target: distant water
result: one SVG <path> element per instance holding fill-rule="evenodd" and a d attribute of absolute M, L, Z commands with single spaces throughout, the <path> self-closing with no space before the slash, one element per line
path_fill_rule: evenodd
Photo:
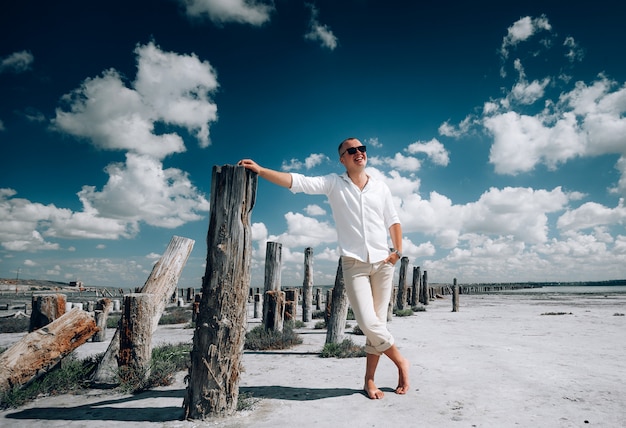
<path fill-rule="evenodd" d="M 591 286 L 548 286 L 533 288 L 514 290 L 510 290 L 502 293 L 523 294 L 605 294 L 626 294 L 626 286 Z"/>

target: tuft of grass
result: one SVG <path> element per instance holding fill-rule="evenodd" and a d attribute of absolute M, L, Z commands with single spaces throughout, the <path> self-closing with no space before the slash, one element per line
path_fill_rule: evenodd
<path fill-rule="evenodd" d="M 173 308 L 165 310 L 160 319 L 159 322 L 160 325 L 168 325 L 177 324 L 190 323 L 192 318 L 192 312 L 191 308 L 177 307 L 173 307 Z"/>
<path fill-rule="evenodd" d="M 359 325 L 358 324 L 353 328 L 352 332 L 354 335 L 358 335 L 363 336 L 364 334 Z"/>
<path fill-rule="evenodd" d="M 137 393 L 148 389 L 148 370 L 142 367 L 125 366 L 117 367 L 118 390 L 124 393 Z"/>
<path fill-rule="evenodd" d="M 325 311 L 323 310 L 317 310 L 312 312 L 312 319 L 323 319 L 325 316 Z"/>
<path fill-rule="evenodd" d="M 187 370 L 191 364 L 191 359 L 190 355 L 192 344 L 185 343 L 181 343 L 176 345 L 170 344 L 163 345 L 153 349 L 149 368 L 123 367 L 118 368 L 118 372 L 119 390 L 128 393 L 136 393 L 160 386 L 166 386 L 172 384 L 176 373 Z"/>
<path fill-rule="evenodd" d="M 413 315 L 413 310 L 409 308 L 408 309 L 398 310 L 400 309 L 394 310 L 394 314 L 399 317 L 402 317 L 409 316 Z"/>
<path fill-rule="evenodd" d="M 426 311 L 426 307 L 422 305 L 414 305 L 416 306 L 412 306 L 411 309 L 414 312 L 424 312 Z"/>
<path fill-rule="evenodd" d="M 301 320 L 294 320 L 293 322 L 292 320 L 293 326 L 293 328 L 296 329 L 306 327 L 306 323 Z"/>
<path fill-rule="evenodd" d="M 321 329 L 325 329 L 327 326 L 325 321 L 319 321 L 314 325 L 314 329 L 321 330 Z"/>
<path fill-rule="evenodd" d="M 240 393 L 238 397 L 237 406 L 236 411 L 245 411 L 254 409 L 255 404 L 259 402 L 261 398 L 255 398 L 252 394 L 246 393 Z"/>
<path fill-rule="evenodd" d="M 253 350 L 270 350 L 287 349 L 295 345 L 301 344 L 302 340 L 297 333 L 294 332 L 293 322 L 285 322 L 282 331 L 265 330 L 264 326 L 257 326 L 246 333 L 244 349 Z"/>
<path fill-rule="evenodd" d="M 349 338 L 344 340 L 340 343 L 326 343 L 323 348 L 321 354 L 320 352 L 320 357 L 325 358 L 335 357 L 336 358 L 348 358 L 363 357 L 366 355 L 364 347 L 356 344 Z"/>
<path fill-rule="evenodd" d="M 121 319 L 121 314 L 109 314 L 107 318 L 106 326 L 107 328 L 111 328 L 113 329 L 118 327 L 120 319 Z"/>
<path fill-rule="evenodd" d="M 572 313 L 570 311 L 569 313 L 565 312 L 548 312 L 540 314 L 543 315 L 572 315 Z"/>

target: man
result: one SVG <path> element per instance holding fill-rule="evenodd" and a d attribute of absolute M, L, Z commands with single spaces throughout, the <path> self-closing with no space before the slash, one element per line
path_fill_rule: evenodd
<path fill-rule="evenodd" d="M 389 189 L 385 183 L 374 179 L 366 174 L 367 155 L 366 148 L 357 138 L 347 138 L 338 147 L 339 159 L 346 169 L 343 175 L 333 174 L 316 177 L 306 177 L 300 174 L 281 172 L 262 167 L 249 159 L 242 160 L 237 164 L 257 173 L 261 177 L 275 184 L 288 188 L 294 193 L 325 194 L 329 200 L 336 226 L 346 292 L 357 321 L 366 338 L 366 366 L 364 390 L 370 399 L 383 399 L 384 393 L 375 385 L 374 378 L 380 357 L 383 353 L 398 367 L 399 379 L 395 392 L 405 395 L 409 388 L 409 363 L 395 346 L 393 338 L 386 325 L 388 307 L 393 288 L 392 283 L 395 263 L 401 258 L 402 244 L 402 231 Z M 389 251 L 388 234 L 391 238 L 393 249 Z"/>

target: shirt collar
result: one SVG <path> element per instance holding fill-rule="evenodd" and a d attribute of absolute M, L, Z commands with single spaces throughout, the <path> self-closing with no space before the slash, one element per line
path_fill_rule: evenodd
<path fill-rule="evenodd" d="M 353 184 L 352 180 L 350 178 L 347 173 L 347 171 L 344 171 L 340 176 L 343 180 L 349 184 Z M 374 178 L 374 177 L 366 172 L 366 173 L 368 177 L 368 182 L 365 187 L 367 188 L 369 184 L 376 180 Z"/>

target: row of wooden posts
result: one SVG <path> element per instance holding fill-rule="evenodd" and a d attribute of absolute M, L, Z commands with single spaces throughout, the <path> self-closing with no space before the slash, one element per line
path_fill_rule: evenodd
<path fill-rule="evenodd" d="M 258 287 L 254 293 L 252 287 L 249 291 L 249 298 L 254 301 L 253 314 L 254 318 L 262 318 L 262 323 L 267 330 L 282 330 L 283 321 L 296 319 L 298 305 L 301 301 L 303 323 L 311 321 L 313 302 L 317 311 L 321 310 L 322 302 L 322 288 L 317 288 L 313 297 L 312 272 L 313 249 L 309 247 L 304 250 L 304 279 L 302 288 L 293 288 L 281 289 L 281 257 L 282 243 L 269 241 L 266 245 L 265 280 L 263 294 Z M 460 289 L 457 285 L 455 279 L 452 287 L 444 284 L 429 285 L 427 271 L 421 272 L 421 267 L 414 267 L 412 282 L 409 287 L 407 276 L 409 261 L 408 257 L 401 257 L 398 285 L 394 287 L 392 298 L 389 305 L 388 321 L 392 320 L 393 310 L 404 310 L 419 304 L 428 305 L 431 300 L 449 294 L 453 294 L 453 311 L 458 311 L 458 305 Z M 331 315 L 334 300 L 341 306 L 347 304 L 343 282 L 341 258 L 338 265 L 334 287 L 326 291 L 324 317 L 327 324 Z M 327 343 L 334 342 L 333 338 L 342 336 L 332 333 Z"/>

